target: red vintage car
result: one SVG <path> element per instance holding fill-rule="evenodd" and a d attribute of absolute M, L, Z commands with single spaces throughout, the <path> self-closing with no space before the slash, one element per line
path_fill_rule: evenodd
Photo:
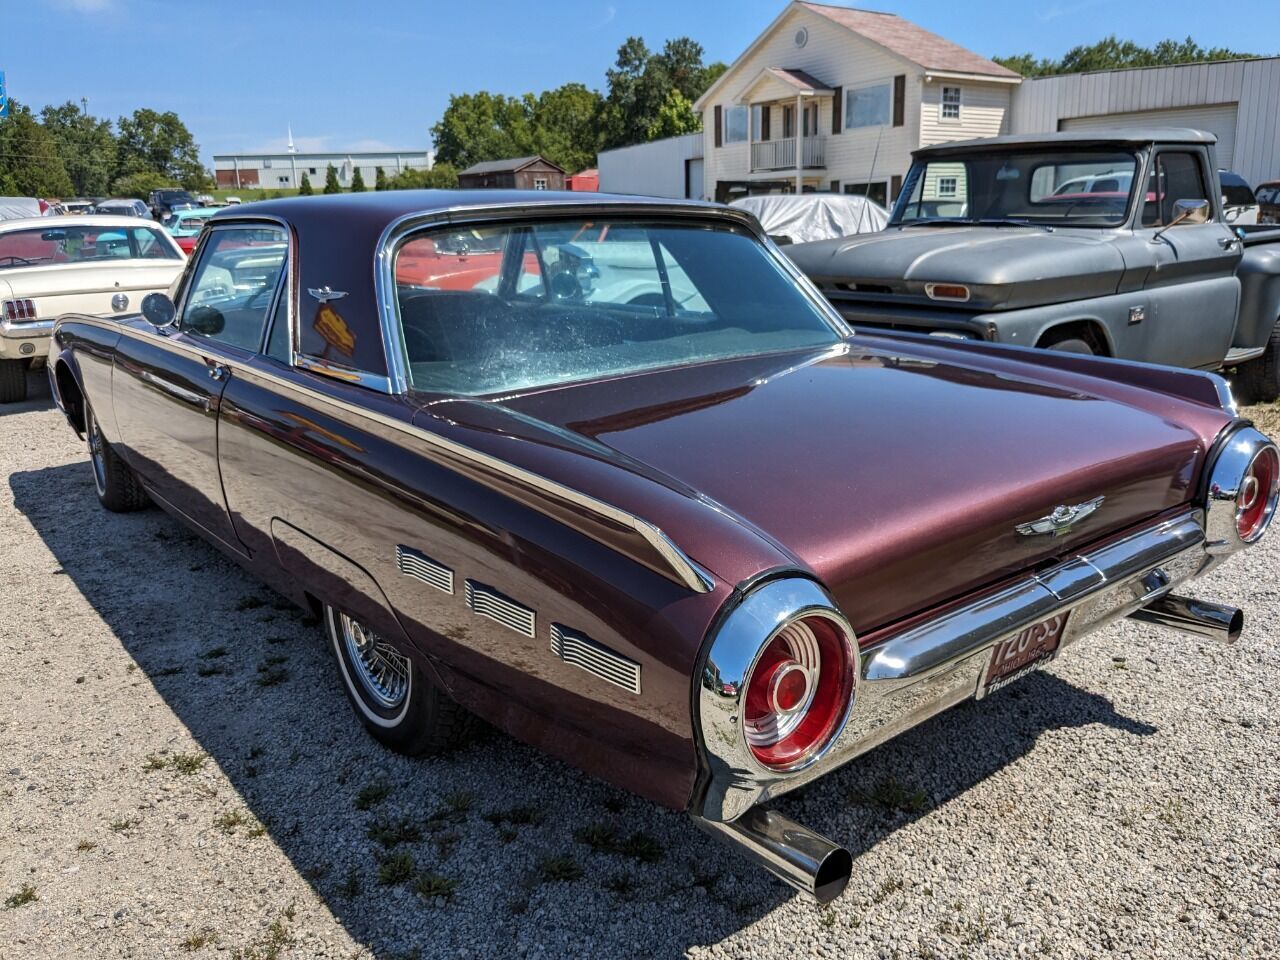
<path fill-rule="evenodd" d="M 1074 355 L 915 336 L 858 336 L 741 212 L 708 205 L 612 197 L 485 192 L 394 192 L 267 202 L 220 213 L 206 231 L 174 293 L 149 296 L 141 318 L 62 317 L 55 326 L 49 371 L 58 404 L 87 443 L 99 499 L 111 511 L 159 504 L 300 605 L 320 613 L 355 715 L 380 742 L 411 755 L 450 747 L 469 712 L 596 775 L 692 817 L 794 886 L 824 901 L 843 890 L 852 862 L 844 848 L 771 810 L 769 802 L 958 702 L 995 694 L 1107 623 L 1126 616 L 1229 642 L 1241 633 L 1241 611 L 1178 594 L 1190 580 L 1263 537 L 1280 497 L 1280 457 L 1274 444 L 1237 415 L 1224 380 L 1209 374 Z M 464 284 L 401 258 L 452 242 L 464 225 L 492 275 Z"/>

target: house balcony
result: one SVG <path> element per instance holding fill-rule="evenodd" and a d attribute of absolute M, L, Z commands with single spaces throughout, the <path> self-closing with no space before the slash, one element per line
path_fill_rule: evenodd
<path fill-rule="evenodd" d="M 800 138 L 795 137 L 755 142 L 751 143 L 751 172 L 764 171 L 791 171 L 797 168 L 797 139 L 799 139 L 801 152 L 800 165 L 803 169 L 818 169 L 825 168 L 825 136 L 811 136 Z"/>

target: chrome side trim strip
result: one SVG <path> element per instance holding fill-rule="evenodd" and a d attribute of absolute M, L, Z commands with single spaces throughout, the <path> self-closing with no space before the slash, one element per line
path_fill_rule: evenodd
<path fill-rule="evenodd" d="M 606 681 L 637 695 L 641 694 L 640 675 L 640 665 L 600 644 L 586 635 L 557 623 L 552 623 L 550 628 L 551 648 L 557 657 L 566 663 L 584 670 Z"/>
<path fill-rule="evenodd" d="M 274 374 L 262 367 L 250 366 L 221 354 L 215 342 L 201 350 L 111 319 L 70 313 L 64 320 L 100 327 L 151 344 L 157 344 L 198 359 L 214 355 L 237 373 L 243 372 L 309 401 L 325 403 L 347 414 L 357 416 L 412 437 L 434 449 L 560 501 L 600 520 L 634 532 L 653 550 L 654 556 L 648 559 L 621 551 L 695 593 L 710 592 L 715 582 L 658 527 L 642 518 L 569 487 L 451 440 L 411 423 L 348 402 Z"/>
<path fill-rule="evenodd" d="M 417 550 L 403 545 L 396 546 L 398 568 L 402 574 L 415 578 L 449 595 L 454 594 L 454 571 Z"/>
<path fill-rule="evenodd" d="M 518 633 L 530 638 L 536 637 L 536 615 L 534 611 L 505 596 L 493 588 L 467 578 L 465 582 L 466 603 L 475 614 L 492 620 Z"/>

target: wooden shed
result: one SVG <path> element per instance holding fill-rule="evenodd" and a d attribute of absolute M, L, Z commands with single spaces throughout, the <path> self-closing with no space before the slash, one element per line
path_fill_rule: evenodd
<path fill-rule="evenodd" d="M 458 173 L 459 187 L 463 189 L 488 188 L 534 190 L 565 190 L 566 173 L 564 169 L 540 156 L 530 156 L 477 163 Z"/>

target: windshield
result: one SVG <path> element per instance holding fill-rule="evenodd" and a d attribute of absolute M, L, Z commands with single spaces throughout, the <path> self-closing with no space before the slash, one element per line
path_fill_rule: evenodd
<path fill-rule="evenodd" d="M 728 225 L 607 219 L 578 219 L 485 226 L 466 231 L 467 243 L 461 244 L 457 227 L 414 235 L 399 247 L 395 267 L 400 318 L 412 385 L 418 390 L 465 395 L 499 393 L 635 372 L 644 369 L 833 344 L 842 336 L 753 235 Z"/>
<path fill-rule="evenodd" d="M 155 229 L 148 227 L 108 227 L 86 226 L 12 231 L 0 234 L 0 270 L 29 266 L 131 259 L 181 259 L 182 254 Z"/>
<path fill-rule="evenodd" d="M 181 203 L 195 205 L 194 199 L 187 191 L 177 191 L 167 190 L 158 192 L 157 197 L 159 202 L 170 204 Z"/>
<path fill-rule="evenodd" d="M 892 224 L 1003 223 L 1011 222 L 1060 226 L 1116 226 L 1124 223 L 1137 167 L 1135 154 L 1103 149 L 1057 150 L 1040 148 L 1023 151 L 1002 151 L 934 159 L 915 163 L 909 176 L 908 194 L 895 213 Z"/>

